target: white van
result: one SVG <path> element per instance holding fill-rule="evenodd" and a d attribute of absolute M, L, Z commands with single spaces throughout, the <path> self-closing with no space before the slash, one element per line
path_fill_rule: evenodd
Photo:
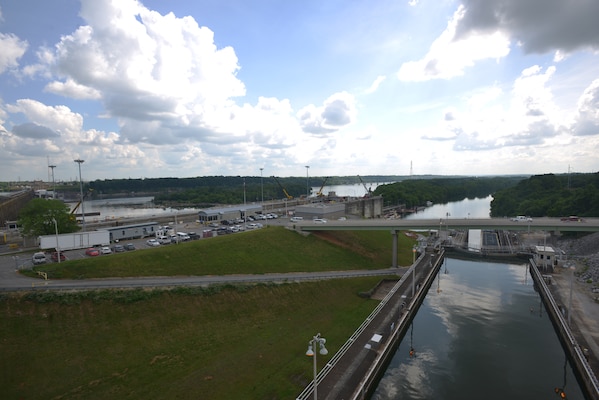
<path fill-rule="evenodd" d="M 298 222 L 303 221 L 303 217 L 299 216 L 293 216 L 295 217 L 291 217 L 290 220 L 292 222 Z"/>
<path fill-rule="evenodd" d="M 190 236 L 187 233 L 183 232 L 177 232 L 177 236 L 179 241 L 186 241 L 190 240 Z"/>

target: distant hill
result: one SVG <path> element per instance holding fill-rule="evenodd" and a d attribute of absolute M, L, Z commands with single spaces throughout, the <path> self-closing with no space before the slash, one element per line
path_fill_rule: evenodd
<path fill-rule="evenodd" d="M 496 217 L 520 215 L 526 215 L 534 217 L 540 217 L 544 216 L 553 217 L 575 215 L 583 217 L 599 217 L 599 173 L 590 173 L 588 174 L 568 174 L 558 175 L 550 174 L 533 176 L 520 182 L 515 186 L 498 191 L 494 195 L 494 199 L 491 203 L 491 216 Z"/>

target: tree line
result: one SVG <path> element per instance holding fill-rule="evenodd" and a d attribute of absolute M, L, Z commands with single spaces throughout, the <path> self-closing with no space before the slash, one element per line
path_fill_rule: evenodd
<path fill-rule="evenodd" d="M 557 175 L 553 174 L 537 175 L 521 181 L 512 187 L 497 191 L 491 203 L 491 217 L 497 217 L 520 215 L 525 215 L 533 217 L 556 217 L 574 215 L 582 217 L 599 217 L 599 173 L 590 173 L 588 174 L 569 174 Z"/>
<path fill-rule="evenodd" d="M 417 179 L 409 179 L 394 183 L 379 186 L 375 189 L 373 194 L 383 196 L 385 205 L 398 205 L 402 204 L 409 208 L 423 206 L 428 202 L 441 204 L 453 201 L 458 201 L 468 198 L 482 198 L 492 194 L 499 190 L 511 187 L 527 177 L 521 176 L 508 176 L 506 177 L 464 177 Z"/>

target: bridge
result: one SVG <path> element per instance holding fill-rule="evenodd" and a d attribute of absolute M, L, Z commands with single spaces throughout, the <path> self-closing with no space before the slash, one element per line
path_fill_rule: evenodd
<path fill-rule="evenodd" d="M 444 219 L 350 219 L 343 221 L 329 221 L 325 223 L 319 223 L 307 220 L 294 223 L 296 229 L 307 232 L 314 231 L 339 230 L 382 230 L 395 231 L 418 230 L 466 230 L 470 229 L 493 230 L 526 231 L 545 231 L 560 232 L 565 231 L 588 232 L 599 232 L 599 218 L 590 218 L 580 221 L 563 221 L 559 218 L 536 218 L 529 222 L 517 222 L 507 218 L 463 219 Z"/>

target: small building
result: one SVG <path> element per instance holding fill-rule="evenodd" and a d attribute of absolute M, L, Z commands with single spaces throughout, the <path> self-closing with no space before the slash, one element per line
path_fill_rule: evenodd
<path fill-rule="evenodd" d="M 260 205 L 251 204 L 247 205 L 242 204 L 240 205 L 235 205 L 224 207 L 216 207 L 200 210 L 198 216 L 198 221 L 202 224 L 208 224 L 212 222 L 219 223 L 224 220 L 234 220 L 239 218 L 244 219 L 247 217 L 262 213 L 262 206 Z"/>
<path fill-rule="evenodd" d="M 142 238 L 150 236 L 155 236 L 156 232 L 160 229 L 158 222 L 145 222 L 147 223 L 142 223 L 112 227 L 105 228 L 109 231 L 109 235 L 110 243 L 119 240 Z"/>
<path fill-rule="evenodd" d="M 534 251 L 534 260 L 538 267 L 545 271 L 551 272 L 557 264 L 557 260 L 555 251 L 552 247 L 548 246 L 535 246 Z"/>

